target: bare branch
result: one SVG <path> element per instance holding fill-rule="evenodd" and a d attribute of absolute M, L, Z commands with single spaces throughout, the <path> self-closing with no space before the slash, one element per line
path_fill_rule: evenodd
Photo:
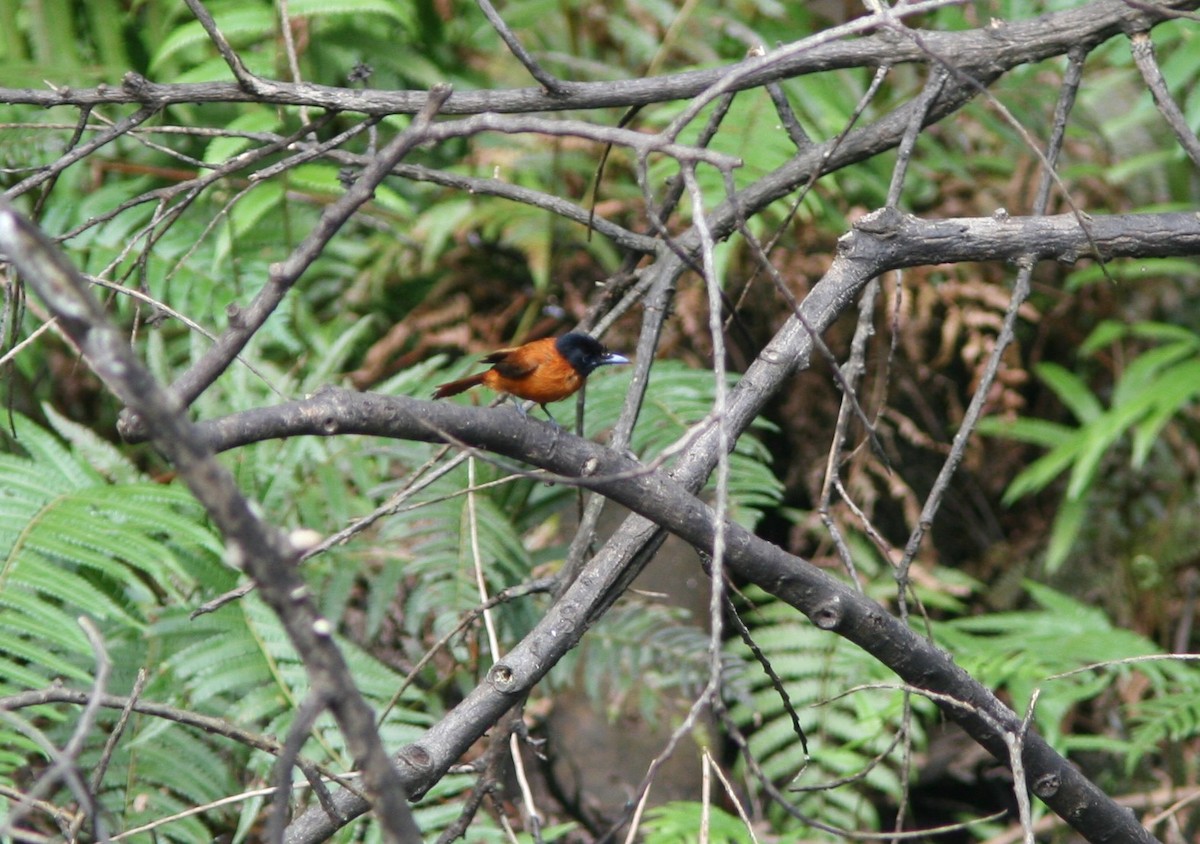
<path fill-rule="evenodd" d="M 17 197 L 54 178 L 65 169 L 127 133 L 156 114 L 159 109 L 149 106 L 144 106 L 121 120 L 89 141 L 74 148 L 69 154 L 62 156 L 51 165 L 32 175 L 5 191 L 4 197 L 10 199 Z"/>
<path fill-rule="evenodd" d="M 637 461 L 552 427 L 500 411 L 327 389 L 308 400 L 251 411 L 203 425 L 211 441 L 229 445 L 244 443 L 251 432 L 273 436 L 363 434 L 440 442 L 446 430 L 456 439 L 549 469 L 630 508 L 642 519 L 664 527 L 710 555 L 719 531 L 727 535 L 726 561 L 731 571 L 790 603 L 823 629 L 835 632 L 867 650 L 905 680 L 929 693 L 971 703 L 969 709 L 946 705 L 944 712 L 998 758 L 1006 759 L 1007 749 L 995 728 L 1020 730 L 1020 719 L 933 644 L 871 600 L 818 569 L 729 522 L 718 528 L 715 513 L 677 482 L 658 472 L 639 472 Z M 421 794 L 583 635 L 587 619 L 607 604 L 612 583 L 625 572 L 625 561 L 602 552 L 524 639 L 491 668 L 485 681 L 423 738 L 400 752 L 401 774 L 409 788 Z M 1119 829 L 1131 841 L 1153 842 L 1149 834 L 1033 731 L 1026 734 L 1024 761 L 1036 794 L 1086 836 Z M 332 830 L 325 814 L 309 812 L 291 824 L 288 842 L 320 840 Z M 339 811 L 350 818 L 365 808 L 356 797 L 336 795 Z"/>
<path fill-rule="evenodd" d="M 230 315 L 230 325 L 208 352 L 172 386 L 173 393 L 186 405 L 191 404 L 227 367 L 275 309 L 292 286 L 356 209 L 371 198 L 375 189 L 404 155 L 427 139 L 426 132 L 437 109 L 450 93 L 449 86 L 432 91 L 428 109 L 406 131 L 393 139 L 355 183 L 338 201 L 327 207 L 316 227 L 285 261 L 273 267 L 271 276 L 251 305 Z M 126 416 L 123 433 L 131 439 L 141 429 L 134 418 Z"/>
<path fill-rule="evenodd" d="M 477 4 L 510 51 L 549 94 L 563 93 L 563 83 L 543 69 L 539 64 L 520 42 L 489 0 L 476 0 Z"/>
<path fill-rule="evenodd" d="M 1186 151 L 1194 166 L 1200 167 L 1200 140 L 1192 131 L 1181 109 L 1170 94 L 1155 57 L 1153 42 L 1149 32 L 1138 32 L 1131 37 L 1132 54 L 1160 112 L 1182 147 Z"/>
<path fill-rule="evenodd" d="M 855 40 L 826 43 L 766 63 L 755 57 L 731 66 L 648 78 L 587 83 L 563 82 L 564 94 L 552 94 L 541 88 L 456 92 L 443 107 L 442 114 L 514 113 L 623 107 L 692 98 L 734 73 L 738 79 L 731 89 L 746 90 L 771 81 L 841 68 L 929 62 L 929 55 L 917 45 L 875 33 Z M 1094 45 L 1122 32 L 1138 30 L 1200 5 L 1200 0 L 1171 0 L 1136 4 L 1119 0 L 1097 0 L 1087 5 L 1026 20 L 958 32 L 922 32 L 924 43 L 940 57 L 965 70 L 987 69 L 987 75 L 1068 52 L 1072 47 Z M 0 88 L 0 102 L 48 107 L 63 105 L 144 104 L 159 107 L 177 103 L 264 102 L 370 114 L 417 113 L 426 106 L 429 95 L 423 91 L 369 91 L 304 83 L 292 84 L 257 79 L 253 93 L 237 83 L 157 84 L 135 73 L 127 74 L 120 87 L 105 84 L 93 89 L 40 90 Z M 927 4 L 907 4 L 906 14 L 945 4 L 944 0 L 932 0 Z M 873 18 L 866 18 L 847 33 L 864 33 L 878 25 Z M 744 70 L 755 62 L 755 70 Z"/>
<path fill-rule="evenodd" d="M 11 208 L 7 201 L 0 201 L 0 248 L 53 311 L 64 331 L 78 344 L 91 367 L 120 400 L 142 417 L 157 447 L 167 456 L 225 536 L 233 564 L 244 566 L 259 583 L 265 600 L 277 613 L 306 666 L 313 689 L 323 690 L 352 754 L 362 762 L 366 784 L 386 833 L 397 841 L 418 842 L 422 839 L 408 806 L 404 788 L 381 743 L 370 707 L 359 693 L 332 636 L 332 625 L 319 615 L 310 593 L 293 568 L 296 552 L 285 537 L 262 521 L 239 491 L 231 475 L 211 455 L 175 397 L 159 385 L 135 357 L 88 290 L 86 283 L 43 233 Z"/>
<path fill-rule="evenodd" d="M 198 0 L 183 0 L 195 16 L 223 58 L 241 87 L 248 92 L 254 94 L 260 86 L 259 81 L 246 67 L 244 63 L 218 28 L 214 19 L 205 6 Z"/>

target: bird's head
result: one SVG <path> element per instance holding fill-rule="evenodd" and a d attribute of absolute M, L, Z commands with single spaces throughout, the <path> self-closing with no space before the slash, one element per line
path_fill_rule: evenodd
<path fill-rule="evenodd" d="M 599 366 L 630 363 L 629 359 L 624 356 L 607 350 L 604 345 L 591 336 L 578 332 L 570 332 L 559 337 L 555 344 L 557 350 L 584 378 Z"/>

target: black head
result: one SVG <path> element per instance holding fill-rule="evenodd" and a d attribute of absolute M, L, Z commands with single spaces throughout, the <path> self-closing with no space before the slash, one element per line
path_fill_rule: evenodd
<path fill-rule="evenodd" d="M 626 364 L 630 362 L 626 357 L 609 351 L 595 338 L 579 332 L 570 332 L 558 338 L 555 343 L 556 350 L 584 377 L 600 366 L 616 364 Z"/>

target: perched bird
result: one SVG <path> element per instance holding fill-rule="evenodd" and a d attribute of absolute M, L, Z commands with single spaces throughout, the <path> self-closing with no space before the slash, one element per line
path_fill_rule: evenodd
<path fill-rule="evenodd" d="M 538 403 L 551 420 L 555 421 L 545 405 L 567 398 L 578 391 L 589 374 L 600 366 L 630 363 L 626 357 L 609 351 L 596 339 L 583 333 L 571 332 L 558 337 L 536 340 L 517 347 L 499 350 L 483 358 L 483 362 L 493 364 L 492 369 L 438 386 L 433 395 L 436 400 L 454 395 L 481 384 L 499 393 Z"/>

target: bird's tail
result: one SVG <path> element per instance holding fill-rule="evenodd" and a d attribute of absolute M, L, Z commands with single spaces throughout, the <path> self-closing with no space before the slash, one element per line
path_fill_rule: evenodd
<path fill-rule="evenodd" d="M 433 394 L 433 399 L 439 399 L 459 394 L 470 388 L 483 383 L 485 373 L 478 373 L 478 374 L 439 385 L 435 390 Z"/>

